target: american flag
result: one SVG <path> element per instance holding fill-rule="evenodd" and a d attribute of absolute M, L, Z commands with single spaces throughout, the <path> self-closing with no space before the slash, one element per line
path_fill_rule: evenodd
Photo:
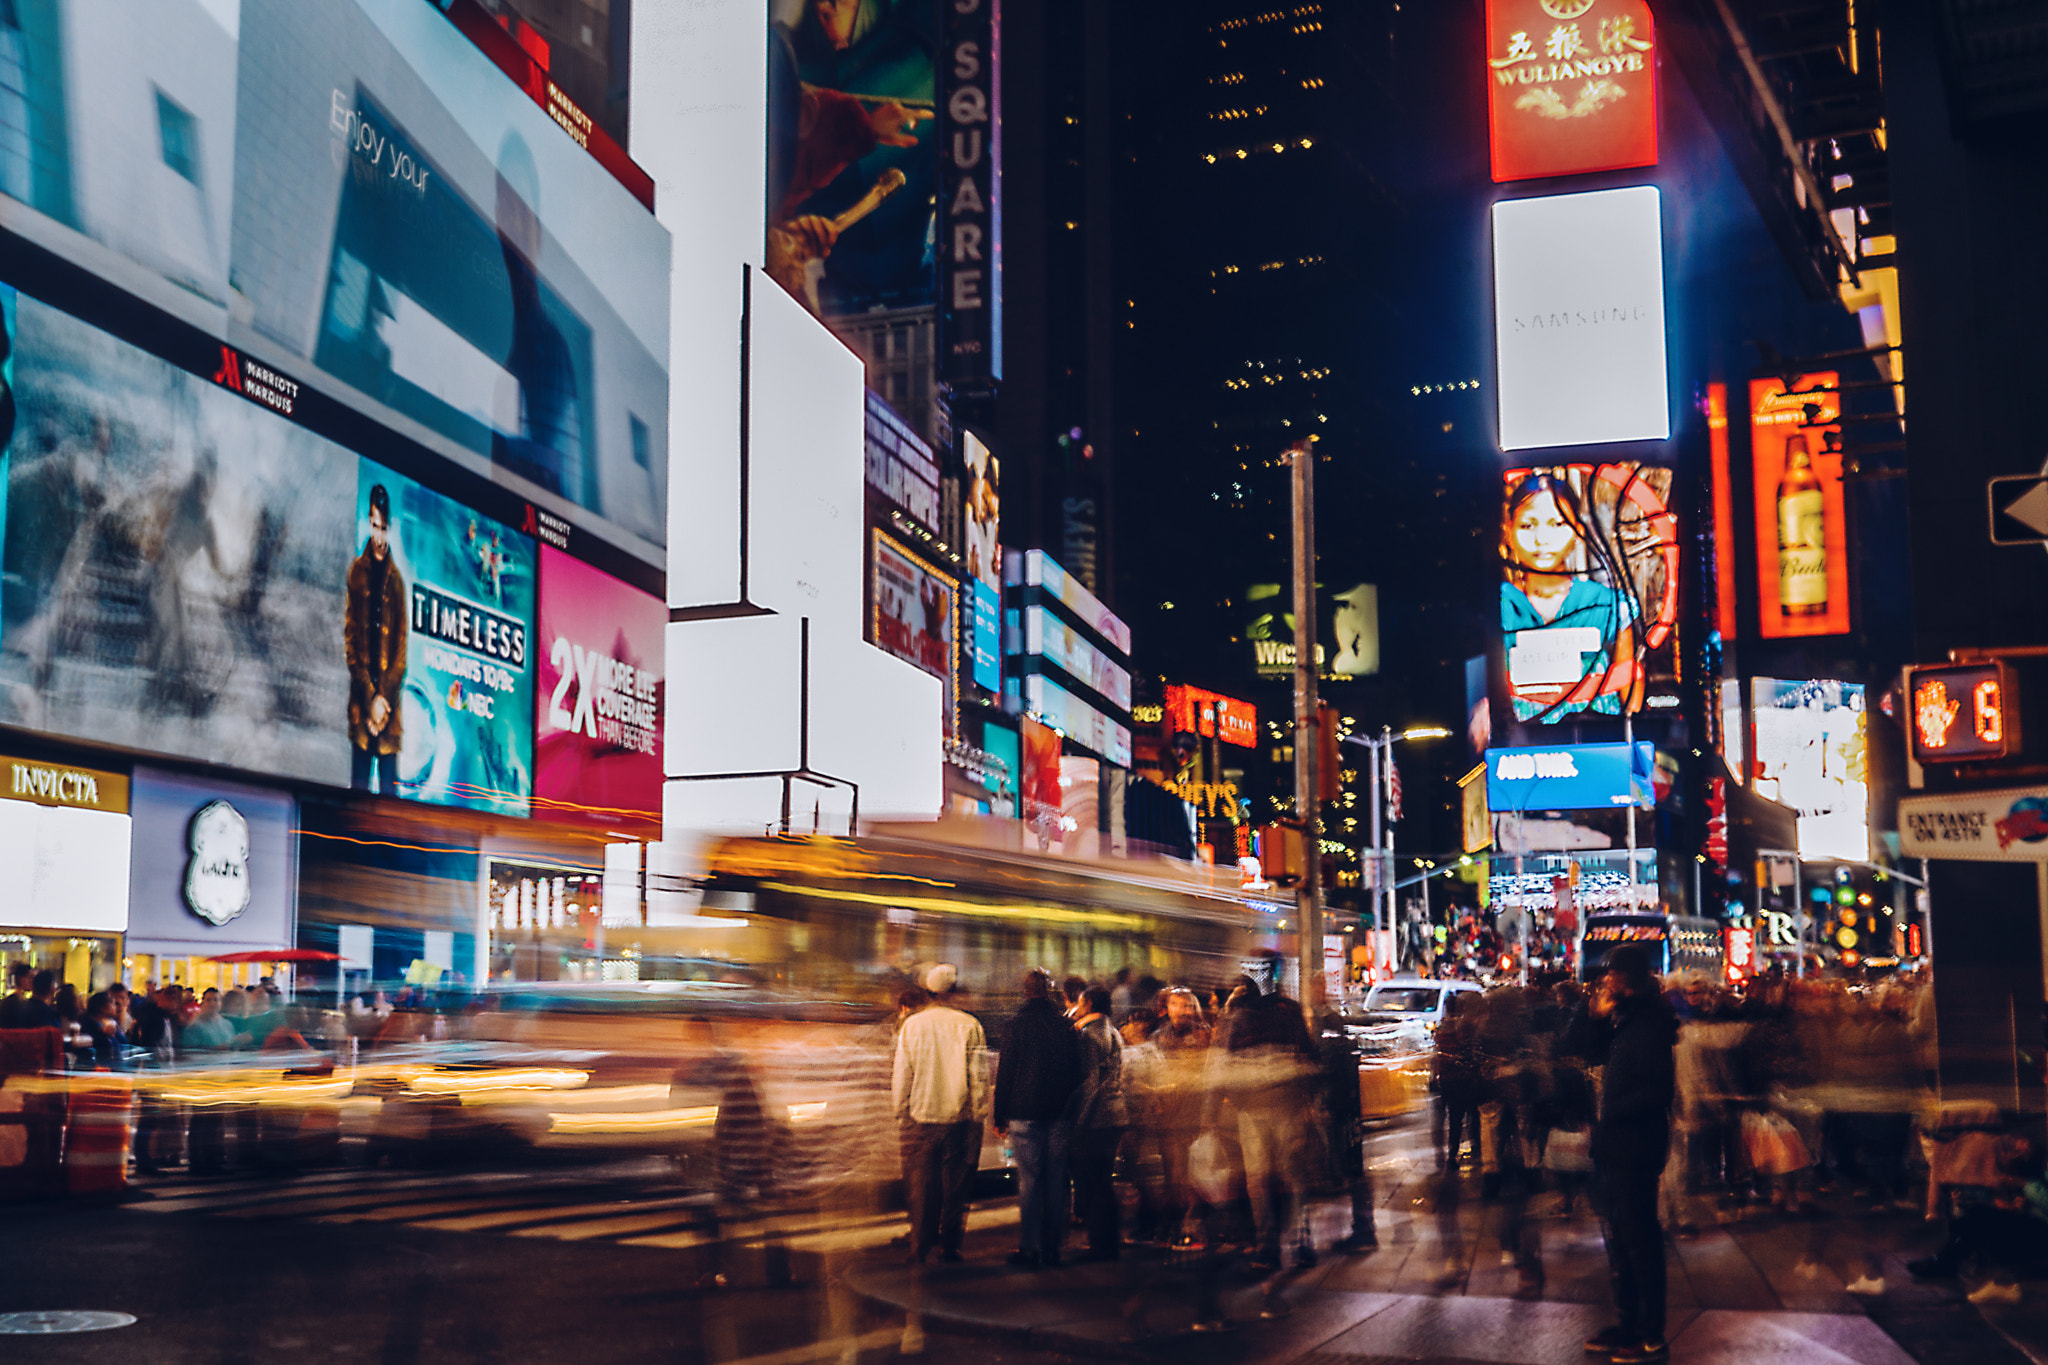
<path fill-rule="evenodd" d="M 1388 746 L 1388 817 L 1390 821 L 1399 821 L 1402 817 L 1402 789 L 1399 771 L 1390 746 Z"/>

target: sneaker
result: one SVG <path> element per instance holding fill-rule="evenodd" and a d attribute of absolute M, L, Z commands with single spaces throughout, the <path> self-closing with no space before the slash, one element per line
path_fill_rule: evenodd
<path fill-rule="evenodd" d="M 1356 1233 L 1334 1244 L 1332 1249 L 1343 1254 L 1354 1254 L 1377 1249 L 1379 1244 L 1375 1230 L 1368 1230 L 1362 1234 Z"/>
<path fill-rule="evenodd" d="M 1614 1365 L 1650 1365 L 1654 1362 L 1669 1361 L 1670 1353 L 1667 1343 L 1661 1339 L 1631 1342 L 1618 1347 L 1609 1356 Z"/>
<path fill-rule="evenodd" d="M 1884 1278 L 1867 1274 L 1844 1286 L 1847 1292 L 1858 1296 L 1871 1297 L 1884 1295 L 1886 1288 Z"/>
<path fill-rule="evenodd" d="M 2018 1284 L 2002 1285 L 1994 1281 L 1988 1280 L 1967 1296 L 1970 1303 L 1978 1305 L 2001 1304 L 2016 1304 L 2022 1301 L 2022 1290 Z"/>
<path fill-rule="evenodd" d="M 1628 1341 L 1628 1336 L 1618 1325 L 1603 1329 L 1584 1342 L 1584 1349 L 1587 1354 L 1610 1354 Z"/>

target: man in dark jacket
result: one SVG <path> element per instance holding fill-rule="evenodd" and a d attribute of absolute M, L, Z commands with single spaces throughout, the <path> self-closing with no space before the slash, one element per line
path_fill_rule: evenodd
<path fill-rule="evenodd" d="M 993 1125 L 1009 1137 L 1018 1175 L 1020 1210 L 1019 1250 L 1009 1258 L 1012 1264 L 1031 1267 L 1059 1265 L 1067 1215 L 1066 1187 L 1071 1118 L 1068 1108 L 1084 1078 L 1079 1034 L 1054 1001 L 1055 987 L 1049 971 L 1034 969 L 1023 979 L 1024 1002 L 1010 1022 L 999 1056 L 993 1103 Z"/>
<path fill-rule="evenodd" d="M 1606 970 L 1581 1033 L 1586 1059 L 1606 1069 L 1591 1144 L 1618 1323 L 1586 1342 L 1589 1353 L 1607 1353 L 1615 1365 L 1632 1365 L 1669 1359 L 1664 1336 L 1666 1305 L 1665 1256 L 1657 1203 L 1659 1179 L 1667 1158 L 1675 1080 L 1674 1053 L 1678 1021 L 1663 997 L 1643 948 L 1624 944 L 1607 955 Z"/>
<path fill-rule="evenodd" d="M 368 514 L 369 535 L 363 551 L 349 567 L 344 620 L 344 657 L 350 678 L 347 719 L 352 750 L 351 787 L 370 790 L 373 776 L 380 796 L 398 795 L 398 758 L 402 745 L 402 699 L 407 663 L 408 601 L 404 579 L 391 557 L 389 536 L 393 518 L 386 486 L 377 483 L 370 491 Z"/>

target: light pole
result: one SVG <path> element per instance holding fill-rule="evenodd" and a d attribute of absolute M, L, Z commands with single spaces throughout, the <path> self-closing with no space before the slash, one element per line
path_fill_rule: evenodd
<path fill-rule="evenodd" d="M 1312 1036 L 1316 1035 L 1325 1006 L 1323 923 L 1321 896 L 1321 839 L 1318 784 L 1319 730 L 1320 718 L 1317 685 L 1313 459 L 1313 435 L 1292 445 L 1282 458 L 1290 465 L 1293 506 L 1293 585 L 1295 664 L 1294 670 L 1296 815 L 1301 824 L 1304 866 L 1297 890 L 1297 930 L 1301 1004 Z"/>
<path fill-rule="evenodd" d="M 1374 929 L 1394 929 L 1398 908 L 1394 879 L 1393 844 L 1391 812 L 1384 809 L 1390 793 L 1393 768 L 1392 747 L 1395 742 L 1448 738 L 1450 730 L 1433 726 L 1410 728 L 1398 734 L 1383 726 L 1380 736 L 1350 736 L 1344 741 L 1369 750 L 1372 799 L 1370 811 L 1370 832 L 1374 872 L 1373 913 Z M 1384 900 L 1384 924 L 1381 916 Z"/>

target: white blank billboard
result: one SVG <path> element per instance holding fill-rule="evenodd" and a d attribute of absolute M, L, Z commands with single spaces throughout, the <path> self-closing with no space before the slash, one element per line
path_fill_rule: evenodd
<path fill-rule="evenodd" d="M 1501 449 L 1516 450 L 1670 438 L 1663 281 L 1660 192 L 1644 187 L 1501 201 L 1493 209 L 1496 345 Z"/>

